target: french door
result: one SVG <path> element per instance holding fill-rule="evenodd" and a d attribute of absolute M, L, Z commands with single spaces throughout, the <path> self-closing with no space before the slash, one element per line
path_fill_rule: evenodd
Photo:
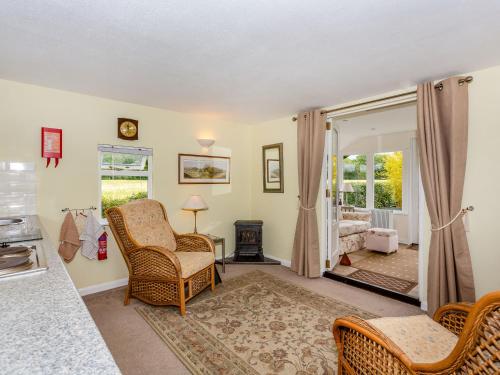
<path fill-rule="evenodd" d="M 324 173 L 326 180 L 325 204 L 326 208 L 325 212 L 326 216 L 325 224 L 326 242 L 326 270 L 331 270 L 336 264 L 339 258 L 339 210 L 338 206 L 339 198 L 339 186 L 337 169 L 338 167 L 337 158 L 339 147 L 339 135 L 338 131 L 333 125 L 333 120 L 328 120 L 325 143 L 325 169 Z"/>

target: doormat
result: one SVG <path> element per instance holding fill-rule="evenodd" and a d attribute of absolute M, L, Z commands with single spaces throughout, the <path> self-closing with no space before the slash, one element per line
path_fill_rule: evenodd
<path fill-rule="evenodd" d="M 418 283 L 389 276 L 365 270 L 358 270 L 348 275 L 349 278 L 360 281 L 390 290 L 400 293 L 406 294 L 419 284 Z"/>

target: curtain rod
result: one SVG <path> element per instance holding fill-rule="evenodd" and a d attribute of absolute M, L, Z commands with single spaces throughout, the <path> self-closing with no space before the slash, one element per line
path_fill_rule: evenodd
<path fill-rule="evenodd" d="M 355 104 L 337 108 L 329 110 L 321 111 L 321 114 L 325 114 L 333 112 L 340 111 L 348 109 L 359 106 L 375 103 L 384 100 L 394 99 L 396 98 L 414 94 L 416 94 L 416 90 L 412 91 L 399 94 L 385 97 L 377 99 L 367 101 Z M 465 83 L 469 83 L 473 81 L 473 76 L 468 76 L 458 80 L 459 85 L 463 85 Z M 441 81 L 434 86 L 437 90 L 443 90 L 443 85 Z M 293 122 L 297 121 L 297 117 L 295 115 L 292 119 Z"/>

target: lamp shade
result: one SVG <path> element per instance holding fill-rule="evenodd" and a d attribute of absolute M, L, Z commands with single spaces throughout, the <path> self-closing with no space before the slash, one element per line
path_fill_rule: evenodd
<path fill-rule="evenodd" d="M 215 140 L 213 139 L 204 139 L 201 138 L 197 139 L 198 143 L 203 147 L 208 147 L 212 146 L 215 142 Z"/>
<path fill-rule="evenodd" d="M 200 195 L 191 195 L 187 201 L 183 205 L 182 209 L 188 211 L 196 211 L 207 210 L 208 208 L 207 204 L 206 203 Z"/>
<path fill-rule="evenodd" d="M 354 191 L 353 187 L 351 183 L 343 183 L 342 190 L 344 192 L 354 192 Z"/>

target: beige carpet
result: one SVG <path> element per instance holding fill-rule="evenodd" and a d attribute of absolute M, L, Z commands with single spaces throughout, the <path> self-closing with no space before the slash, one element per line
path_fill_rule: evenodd
<path fill-rule="evenodd" d="M 128 306 L 123 305 L 124 288 L 116 289 L 83 297 L 85 302 L 116 362 L 124 375 L 158 375 L 162 374 L 183 375 L 190 375 L 189 371 L 172 351 L 138 313 L 135 308 L 146 305 L 134 298 Z M 287 268 L 282 266 L 238 265 L 226 266 L 226 273 L 220 273 L 224 282 L 232 278 L 257 269 L 262 270 L 294 285 L 298 285 L 316 293 L 342 301 L 379 316 L 399 316 L 421 314 L 421 310 L 414 306 L 335 281 L 324 278 L 308 279 L 298 276 Z M 194 298 L 192 302 L 196 303 L 198 298 Z M 186 309 L 190 311 L 191 302 Z"/>
<path fill-rule="evenodd" d="M 176 309 L 143 306 L 136 309 L 188 368 L 196 375 L 209 374 L 268 374 L 272 373 L 317 375 L 324 374 L 334 374 L 337 366 L 337 355 L 332 334 L 332 325 L 335 318 L 353 314 L 367 319 L 375 316 L 351 305 L 318 294 L 257 270 L 227 281 L 214 294 L 206 292 L 190 305 L 187 316 L 182 318 Z"/>

